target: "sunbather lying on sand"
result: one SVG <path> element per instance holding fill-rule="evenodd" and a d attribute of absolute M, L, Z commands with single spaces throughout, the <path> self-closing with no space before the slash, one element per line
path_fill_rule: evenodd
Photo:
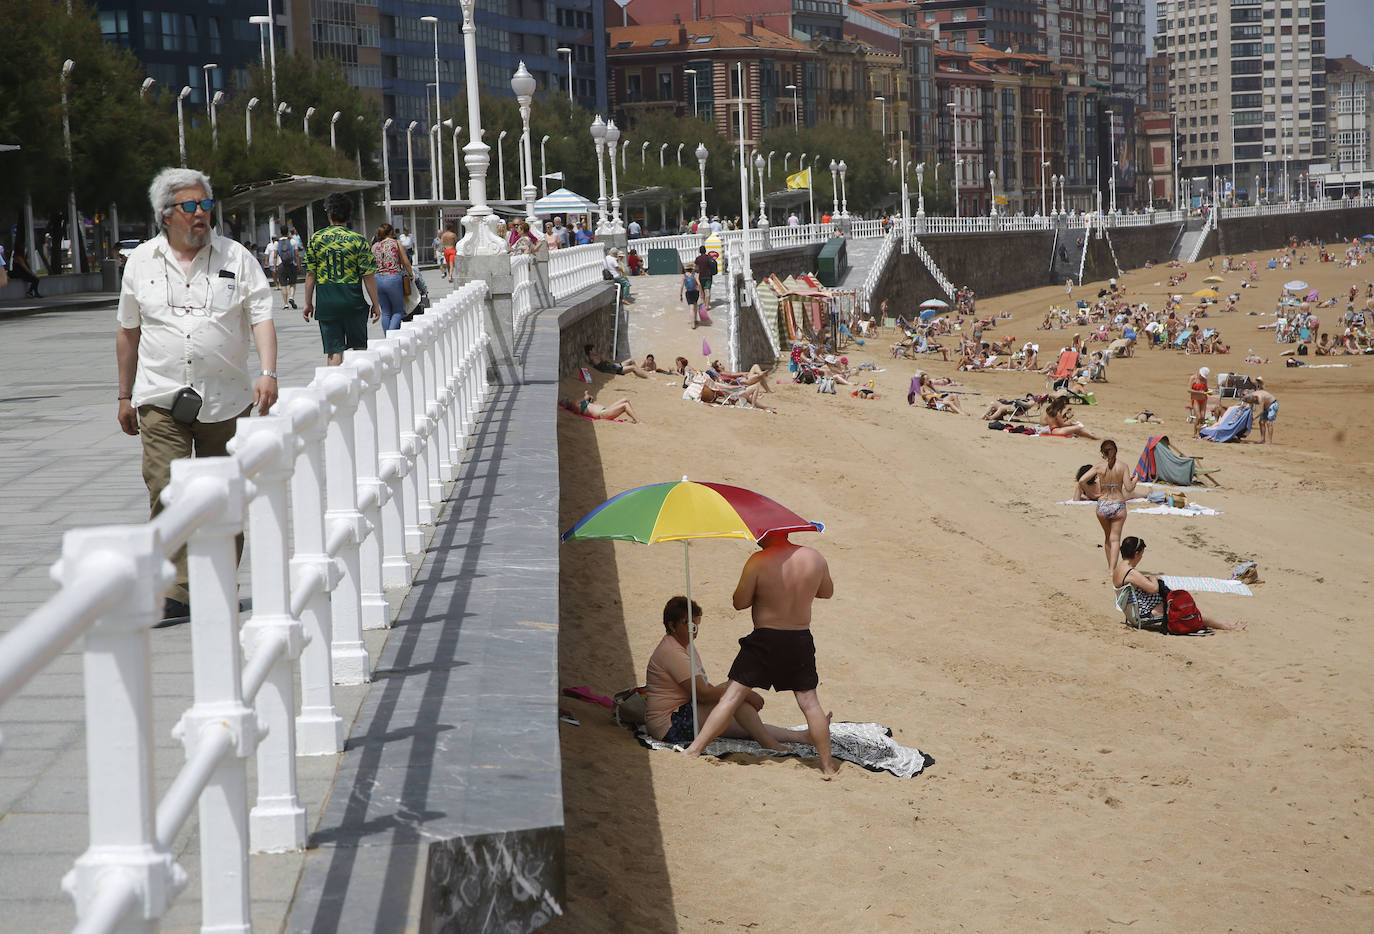
<path fill-rule="evenodd" d="M 609 406 L 604 406 L 596 403 L 590 392 L 584 391 L 582 400 L 575 404 L 569 399 L 560 400 L 560 405 L 571 411 L 591 418 L 613 420 L 617 419 L 622 415 L 627 416 L 633 424 L 639 422 L 628 399 L 623 398 Z"/>
<path fill-rule="evenodd" d="M 1012 399 L 999 399 L 990 405 L 981 418 L 989 421 L 1019 418 L 1042 406 L 1048 397 L 1028 393 L 1023 397 Z"/>
<path fill-rule="evenodd" d="M 909 388 L 908 399 L 909 405 L 915 404 L 915 398 L 919 395 L 926 407 L 940 411 L 948 411 L 963 415 L 968 414 L 961 409 L 956 396 L 949 393 L 942 393 L 937 390 L 929 375 L 922 371 L 918 371 L 912 380 Z"/>

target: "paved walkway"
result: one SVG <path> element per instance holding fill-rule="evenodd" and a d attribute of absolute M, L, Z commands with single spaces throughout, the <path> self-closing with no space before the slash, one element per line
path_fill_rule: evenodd
<path fill-rule="evenodd" d="M 43 312 L 12 317 L 7 301 L 0 313 L 7 359 L 0 400 L 0 585 L 6 598 L 0 606 L 0 632 L 6 632 L 57 590 L 47 575 L 66 530 L 79 526 L 139 522 L 147 518 L 147 494 L 141 478 L 139 441 L 122 433 L 115 420 L 117 390 L 114 351 L 114 295 L 97 295 L 100 302 L 86 306 L 82 295 L 44 301 Z M 0 929 L 31 934 L 69 930 L 75 918 L 72 902 L 59 888 L 60 879 L 88 844 L 81 655 L 69 650 L 0 710 Z M 169 733 L 190 697 L 189 626 L 180 626 L 154 632 L 155 765 L 160 795 L 185 760 L 183 750 Z M 303 853 L 252 859 L 255 929 L 280 930 L 304 857 Z M 316 325 L 304 323 L 298 311 L 279 307 L 276 316 L 282 386 L 305 385 L 323 360 Z M 175 841 L 176 856 L 192 878 L 161 928 L 164 932 L 198 930 L 200 912 L 198 842 L 193 828 Z M 312 822 L 318 819 L 338 758 L 300 758 L 300 794 Z M 366 692 L 358 687 L 336 689 L 340 714 L 350 723 Z M 386 634 L 368 633 L 369 651 L 375 659 Z M 427 277 L 435 299 L 449 292 L 432 272 Z"/>

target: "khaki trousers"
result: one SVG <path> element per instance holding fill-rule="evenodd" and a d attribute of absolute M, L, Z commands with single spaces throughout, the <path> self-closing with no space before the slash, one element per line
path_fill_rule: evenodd
<path fill-rule="evenodd" d="M 228 442 L 235 434 L 237 418 L 216 422 L 195 422 L 187 426 L 176 422 L 167 409 L 146 405 L 139 407 L 140 434 L 143 446 L 142 473 L 150 498 L 150 518 L 156 518 L 164 508 L 160 498 L 170 479 L 171 462 L 180 458 L 226 456 Z M 176 580 L 164 595 L 169 598 L 189 603 L 186 551 L 184 547 L 172 558 L 176 568 Z M 236 559 L 241 558 L 244 540 L 241 534 L 236 539 Z M 251 404 L 238 417 L 249 415 Z"/>

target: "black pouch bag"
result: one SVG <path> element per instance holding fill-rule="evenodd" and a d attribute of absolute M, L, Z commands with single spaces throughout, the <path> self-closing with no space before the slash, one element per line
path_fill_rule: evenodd
<path fill-rule="evenodd" d="M 201 396 L 191 387 L 183 387 L 174 398 L 170 410 L 171 416 L 178 424 L 189 425 L 195 422 L 201 409 L 203 401 Z"/>

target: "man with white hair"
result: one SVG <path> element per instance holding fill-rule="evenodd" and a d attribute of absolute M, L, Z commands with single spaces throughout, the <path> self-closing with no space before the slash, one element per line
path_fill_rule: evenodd
<path fill-rule="evenodd" d="M 162 233 L 132 250 L 124 271 L 117 313 L 118 424 L 127 435 L 141 435 L 143 450 L 142 470 L 154 518 L 162 509 L 160 495 L 170 480 L 171 462 L 182 457 L 224 456 L 238 419 L 255 409 L 264 415 L 278 397 L 272 291 L 260 264 L 243 245 L 212 232 L 213 194 L 208 176 L 189 168 L 167 168 L 158 173 L 149 187 L 150 203 Z M 190 617 L 185 549 L 176 556 L 177 579 L 165 597 L 164 622 Z M 249 336 L 257 351 L 260 371 L 252 374 L 248 367 Z"/>

